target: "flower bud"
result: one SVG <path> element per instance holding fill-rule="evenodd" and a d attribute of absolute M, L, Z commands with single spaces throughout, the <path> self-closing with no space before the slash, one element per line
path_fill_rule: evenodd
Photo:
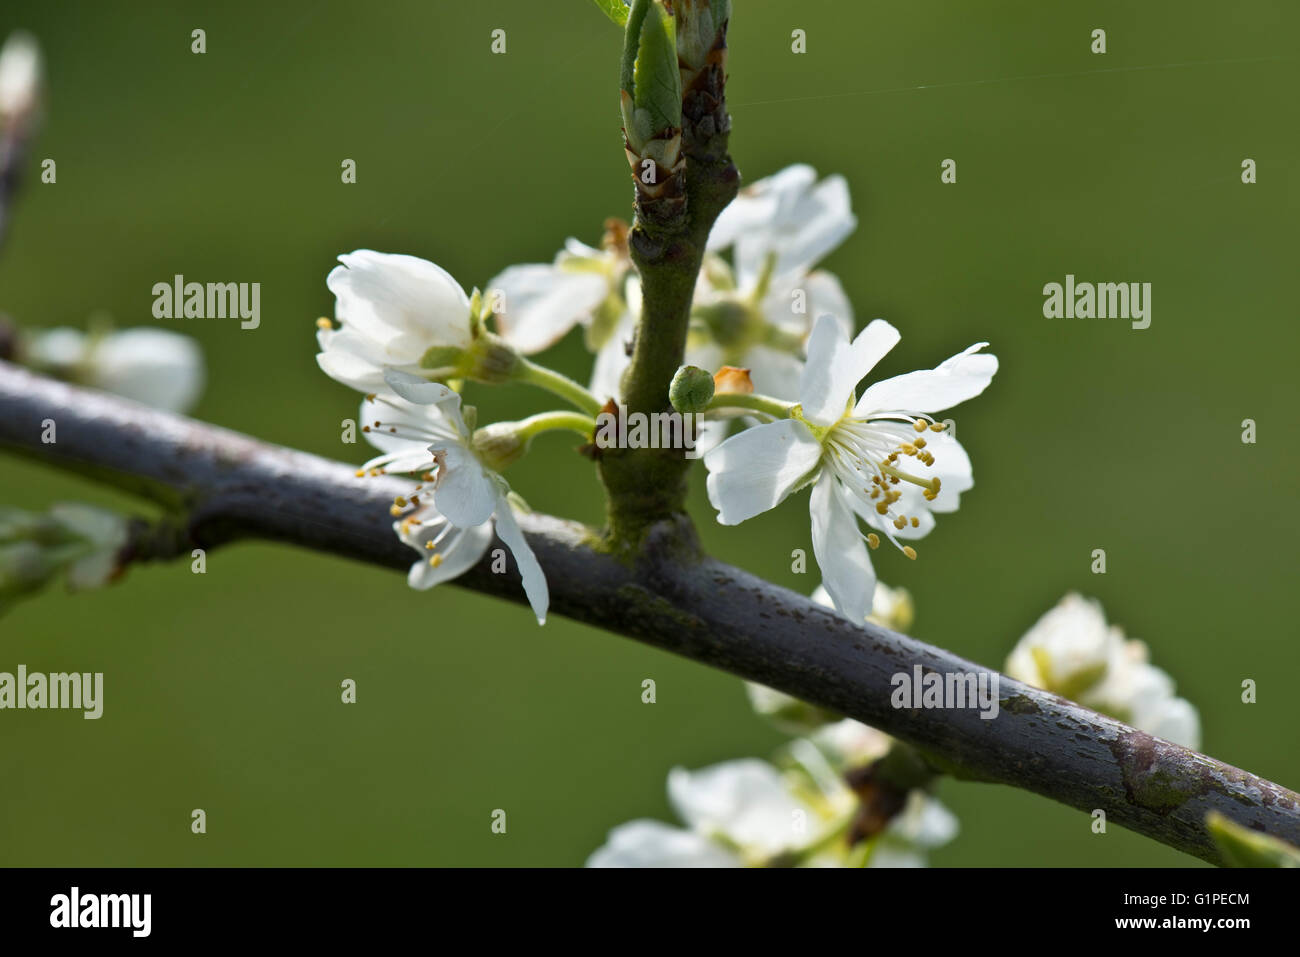
<path fill-rule="evenodd" d="M 705 66 L 719 39 L 719 33 L 730 18 L 731 8 L 730 0 L 675 0 L 673 8 L 677 23 L 677 46 L 680 60 L 683 67 L 683 87 L 687 86 L 696 73 Z"/>
<path fill-rule="evenodd" d="M 682 413 L 699 413 L 705 411 L 714 394 L 715 389 L 713 376 L 705 370 L 695 366 L 684 365 L 679 368 L 674 376 L 670 386 L 670 401 L 674 409 Z"/>
<path fill-rule="evenodd" d="M 119 570 L 121 553 L 128 541 L 128 521 L 115 513 L 84 505 L 63 504 L 54 506 L 48 514 L 36 514 L 10 508 L 0 509 L 0 599 L 7 599 L 40 589 L 61 571 L 72 588 L 94 588 L 107 583 Z"/>
<path fill-rule="evenodd" d="M 42 60 L 39 46 L 31 35 L 23 31 L 18 31 L 11 34 L 0 49 L 0 127 L 21 122 L 34 112 L 39 98 L 41 84 Z"/>
<path fill-rule="evenodd" d="M 498 472 L 519 459 L 527 452 L 528 440 L 522 435 L 514 422 L 500 422 L 490 424 L 475 430 L 472 441 L 472 448 L 483 465 L 492 470 Z"/>

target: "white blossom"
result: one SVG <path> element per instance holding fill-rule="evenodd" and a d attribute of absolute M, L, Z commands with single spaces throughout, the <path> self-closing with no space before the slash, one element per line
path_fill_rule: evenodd
<path fill-rule="evenodd" d="M 814 326 L 800 388 L 800 402 L 787 417 L 744 430 L 705 455 L 708 494 L 722 524 L 736 524 L 772 508 L 796 490 L 811 485 L 810 508 L 812 542 L 826 589 L 840 612 L 856 622 L 867 616 L 876 583 L 867 548 L 879 545 L 878 531 L 914 559 L 916 551 L 899 540 L 920 538 L 934 527 L 934 514 L 956 510 L 960 493 L 974 486 L 970 462 L 963 448 L 932 415 L 982 393 L 998 368 L 996 357 L 978 352 L 987 343 L 978 343 L 930 370 L 912 372 L 871 384 L 854 403 L 856 386 L 901 338 L 895 328 L 883 320 L 874 320 L 850 344 L 840 323 L 825 315 Z M 864 536 L 857 525 L 860 518 L 875 530 Z"/>
<path fill-rule="evenodd" d="M 366 436 L 382 453 L 364 464 L 357 475 L 387 472 L 420 472 L 426 482 L 394 503 L 395 530 L 401 539 L 425 557 L 411 569 L 408 580 L 412 587 L 426 588 L 459 575 L 475 564 L 491 543 L 493 529 L 514 556 L 528 600 L 540 624 L 544 622 L 550 598 L 544 574 L 515 517 L 508 483 L 485 458 L 462 414 L 460 394 L 443 385 L 389 369 L 385 379 L 394 394 L 368 396 L 360 411 Z"/>
<path fill-rule="evenodd" d="M 1200 747 L 1199 716 L 1194 706 L 1175 694 L 1173 681 L 1166 672 L 1150 664 L 1148 648 L 1142 641 L 1126 639 L 1120 627 L 1108 625 L 1099 603 L 1071 592 L 1024 634 L 1009 656 L 1004 669 L 1009 676 L 1110 715 L 1151 734 L 1193 749 Z"/>
<path fill-rule="evenodd" d="M 157 408 L 178 412 L 187 412 L 201 395 L 205 382 L 205 370 L 202 351 L 194 339 L 171 331 L 149 327 L 139 327 L 101 334 L 65 327 L 37 331 L 25 345 L 22 354 L 25 361 L 52 374 L 124 396 Z"/>

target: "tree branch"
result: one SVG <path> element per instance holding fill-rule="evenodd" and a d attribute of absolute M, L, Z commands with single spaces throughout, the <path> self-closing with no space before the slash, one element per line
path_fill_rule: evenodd
<path fill-rule="evenodd" d="M 653 526 L 632 563 L 590 546 L 594 533 L 575 523 L 535 514 L 520 521 L 551 585 L 551 610 L 758 682 L 872 725 L 920 749 L 942 771 L 1023 788 L 1085 811 L 1102 808 L 1109 820 L 1214 863 L 1220 860 L 1203 821 L 1215 809 L 1240 824 L 1300 845 L 1300 797 L 1290 790 L 1004 677 L 998 718 L 984 721 L 974 709 L 896 710 L 890 704 L 892 675 L 920 667 L 941 673 L 985 670 L 950 653 L 871 624 L 855 625 L 805 597 L 696 552 L 688 521 Z M 282 541 L 396 569 L 406 569 L 415 555 L 392 534 L 389 505 L 408 485 L 395 477 L 356 479 L 355 467 L 261 442 L 246 436 L 101 393 L 50 380 L 0 361 L 0 446 L 61 467 L 81 471 L 184 511 L 185 521 L 166 535 L 152 535 L 141 557 L 161 558 L 246 537 Z M 487 557 L 456 584 L 517 602 L 524 598 L 513 566 L 506 575 L 492 573 Z M 46 419 L 55 422 L 55 443 L 41 443 Z"/>
<path fill-rule="evenodd" d="M 681 136 L 684 173 L 662 185 L 654 196 L 637 180 L 635 223 L 629 237 L 629 251 L 642 283 L 642 307 L 630 363 L 622 381 L 622 400 L 630 412 L 649 414 L 671 411 L 668 387 L 684 356 L 694 290 L 712 225 L 738 192 L 740 176 L 728 153 L 730 123 L 725 103 L 726 22 L 716 25 L 715 44 L 706 67 L 696 72 L 690 86 L 683 91 Z M 688 464 L 682 449 L 609 448 L 601 451 L 601 477 L 608 494 L 608 541 L 621 552 L 640 548 L 642 531 L 655 522 L 675 523 L 684 510 Z"/>

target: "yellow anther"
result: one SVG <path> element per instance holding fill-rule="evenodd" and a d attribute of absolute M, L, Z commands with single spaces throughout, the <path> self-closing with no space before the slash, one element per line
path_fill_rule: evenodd
<path fill-rule="evenodd" d="M 915 560 L 917 557 L 917 553 L 915 549 L 910 546 L 904 546 L 903 549 L 904 554 L 910 559 Z"/>
<path fill-rule="evenodd" d="M 918 420 L 913 423 L 913 427 L 916 432 L 920 433 L 926 431 L 927 425 L 923 420 Z"/>
<path fill-rule="evenodd" d="M 933 492 L 938 493 L 941 488 L 941 481 L 939 477 L 936 476 L 931 479 L 931 488 Z"/>
<path fill-rule="evenodd" d="M 398 495 L 394 500 L 394 504 L 400 507 L 405 508 L 408 504 L 407 499 L 403 496 Z"/>
<path fill-rule="evenodd" d="M 898 516 L 894 521 L 894 526 L 900 530 L 906 527 L 907 523 L 907 519 L 903 516 Z"/>
<path fill-rule="evenodd" d="M 360 478 L 365 477 L 366 473 L 364 469 L 358 469 L 355 473 L 355 477 Z"/>
<path fill-rule="evenodd" d="M 866 538 L 868 544 L 871 549 L 875 549 L 879 547 L 880 541 L 879 537 L 874 533 L 869 533 Z"/>
<path fill-rule="evenodd" d="M 884 501 L 877 504 L 876 507 L 877 512 L 882 515 L 887 514 L 889 506 L 887 501 Z"/>
<path fill-rule="evenodd" d="M 919 518 L 915 516 L 910 519 L 911 527 L 915 528 L 919 527 Z"/>
<path fill-rule="evenodd" d="M 435 543 L 431 540 L 425 543 L 425 548 L 428 550 L 433 550 L 435 547 Z"/>
<path fill-rule="evenodd" d="M 395 504 L 390 507 L 390 515 L 394 517 L 399 517 L 403 514 L 403 509 Z"/>
<path fill-rule="evenodd" d="M 940 422 L 930 425 L 930 430 L 937 433 L 944 431 L 946 427 L 945 423 Z"/>
<path fill-rule="evenodd" d="M 914 442 L 915 447 L 919 449 L 926 447 L 926 442 L 925 438 L 917 437 Z"/>
<path fill-rule="evenodd" d="M 334 328 L 331 320 L 326 317 L 321 317 L 316 320 L 316 328 L 332 330 Z"/>
<path fill-rule="evenodd" d="M 377 393 L 370 393 L 365 396 L 366 400 L 371 402 L 375 401 L 377 397 Z"/>
<path fill-rule="evenodd" d="M 435 568 L 439 567 L 442 563 L 443 559 L 443 555 L 435 553 L 429 560 L 430 565 Z"/>

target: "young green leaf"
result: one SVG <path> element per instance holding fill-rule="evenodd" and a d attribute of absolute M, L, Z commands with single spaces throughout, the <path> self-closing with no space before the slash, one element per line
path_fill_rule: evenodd
<path fill-rule="evenodd" d="M 1230 867 L 1281 868 L 1291 868 L 1300 867 L 1300 849 L 1272 836 L 1249 829 L 1233 822 L 1223 815 L 1212 811 L 1206 818 L 1207 829 L 1222 853 L 1225 864 Z"/>
<path fill-rule="evenodd" d="M 595 4 L 615 23 L 620 26 L 624 26 L 628 20 L 629 8 L 627 0 L 594 0 Z"/>
<path fill-rule="evenodd" d="M 624 126 L 629 142 L 639 153 L 647 141 L 677 129 L 681 123 L 681 89 L 673 19 L 660 0 L 634 0 L 627 23 L 621 81 Z"/>

